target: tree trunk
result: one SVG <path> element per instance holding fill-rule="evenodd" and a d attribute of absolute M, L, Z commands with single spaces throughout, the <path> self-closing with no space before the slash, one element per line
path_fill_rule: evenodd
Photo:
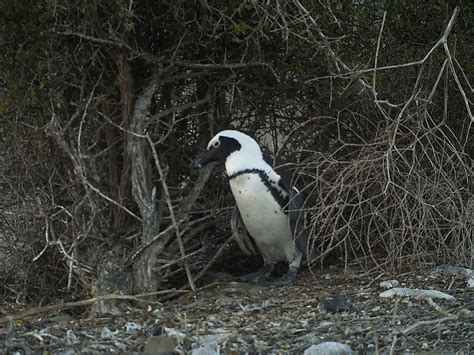
<path fill-rule="evenodd" d="M 140 214 L 142 218 L 142 242 L 146 242 L 152 238 L 158 230 L 158 226 L 156 206 L 156 189 L 154 189 L 151 180 L 151 171 L 145 148 L 147 143 L 146 139 L 134 135 L 130 135 L 127 143 L 127 149 L 131 164 L 131 173 L 132 195 L 140 210 Z M 156 274 L 153 271 L 156 261 L 156 252 L 154 248 L 149 248 L 133 263 L 134 287 L 136 292 L 144 292 L 153 291 L 158 288 L 158 282 Z M 152 81 L 145 88 L 141 94 L 137 97 L 133 114 L 131 118 L 129 128 L 131 132 L 142 135 L 146 128 L 146 122 L 153 96 L 158 86 Z"/>

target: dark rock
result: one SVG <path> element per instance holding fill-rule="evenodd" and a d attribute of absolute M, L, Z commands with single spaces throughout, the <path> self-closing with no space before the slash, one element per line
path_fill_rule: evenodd
<path fill-rule="evenodd" d="M 348 311 L 352 308 L 353 302 L 349 296 L 345 295 L 330 295 L 325 297 L 320 301 L 318 305 L 318 309 L 323 313 L 331 313 Z"/>

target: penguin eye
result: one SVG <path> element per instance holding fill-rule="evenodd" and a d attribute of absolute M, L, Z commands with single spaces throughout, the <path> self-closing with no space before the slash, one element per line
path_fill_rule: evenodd
<path fill-rule="evenodd" d="M 216 140 L 216 141 L 212 143 L 212 147 L 214 148 L 218 148 L 220 145 L 221 144 L 219 140 Z"/>

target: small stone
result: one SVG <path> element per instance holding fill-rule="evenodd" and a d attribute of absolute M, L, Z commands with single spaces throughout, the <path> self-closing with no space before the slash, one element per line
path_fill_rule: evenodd
<path fill-rule="evenodd" d="M 176 352 L 176 348 L 178 344 L 176 338 L 171 336 L 163 335 L 158 336 L 153 336 L 148 338 L 145 345 L 144 349 L 144 353 L 147 354 L 170 353 Z"/>
<path fill-rule="evenodd" d="M 352 354 L 353 352 L 350 346 L 341 343 L 335 342 L 325 342 L 315 345 L 311 346 L 304 351 L 304 355 L 318 355 L 323 354 L 327 355 L 340 354 Z"/>
<path fill-rule="evenodd" d="M 101 332 L 101 337 L 104 339 L 111 339 L 115 337 L 115 335 L 119 334 L 119 332 L 118 330 L 114 331 L 111 331 L 108 327 L 104 327 Z"/>
<path fill-rule="evenodd" d="M 467 285 L 469 288 L 474 288 L 474 277 L 470 277 L 468 280 Z"/>
<path fill-rule="evenodd" d="M 163 334 L 163 328 L 161 324 L 155 324 L 150 330 L 149 328 L 148 334 L 151 336 L 158 336 Z"/>
<path fill-rule="evenodd" d="M 155 318 L 159 319 L 163 317 L 163 310 L 158 308 L 156 309 L 152 312 Z"/>

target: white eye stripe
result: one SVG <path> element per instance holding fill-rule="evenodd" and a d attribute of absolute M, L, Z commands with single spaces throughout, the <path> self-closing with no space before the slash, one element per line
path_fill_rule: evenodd
<path fill-rule="evenodd" d="M 212 147 L 214 148 L 218 148 L 220 145 L 221 144 L 220 140 L 216 140 L 216 141 L 212 143 Z"/>

